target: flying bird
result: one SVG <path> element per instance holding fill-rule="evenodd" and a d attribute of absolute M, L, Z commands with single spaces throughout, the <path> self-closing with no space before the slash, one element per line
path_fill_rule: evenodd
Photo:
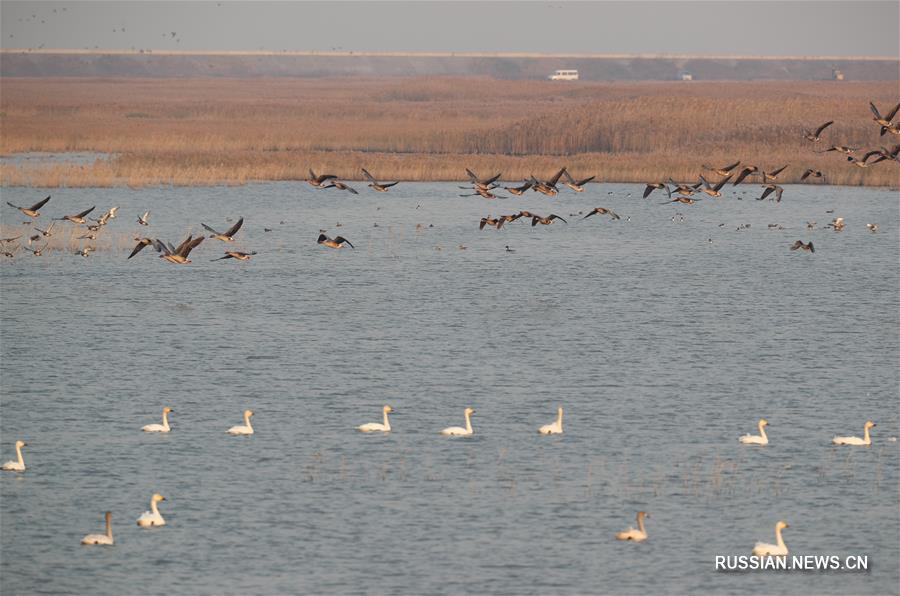
<path fill-rule="evenodd" d="M 146 211 L 143 215 L 139 216 L 137 223 L 144 226 L 149 226 L 149 219 L 150 211 Z"/>
<path fill-rule="evenodd" d="M 154 240 L 150 238 L 143 237 L 137 237 L 133 239 L 138 242 L 131 253 L 127 258 L 128 260 L 137 254 L 146 246 L 155 245 Z"/>
<path fill-rule="evenodd" d="M 815 178 L 822 178 L 825 182 L 825 175 L 821 171 L 812 169 L 806 169 L 799 180 L 803 181 L 807 179 L 807 178 L 811 176 Z"/>
<path fill-rule="evenodd" d="M 829 121 L 819 126 L 813 133 L 806 129 L 805 128 L 803 132 L 806 139 L 813 142 L 817 142 L 821 140 L 820 134 L 828 127 L 834 123 L 834 121 Z"/>
<path fill-rule="evenodd" d="M 535 215 L 532 218 L 532 227 L 536 226 L 539 223 L 543 225 L 548 225 L 552 224 L 554 220 L 558 219 L 566 223 L 568 222 L 563 218 L 555 214 L 551 214 L 546 217 L 542 217 Z"/>
<path fill-rule="evenodd" d="M 28 208 L 17 206 L 8 201 L 7 204 L 19 210 L 24 214 L 29 217 L 34 218 L 39 217 L 40 214 L 38 210 L 46 204 L 50 200 L 51 196 L 49 196 Z"/>
<path fill-rule="evenodd" d="M 759 167 L 750 165 L 752 166 L 747 166 L 742 169 L 735 180 L 732 186 L 736 186 L 748 176 L 748 175 L 756 173 L 759 171 Z"/>
<path fill-rule="evenodd" d="M 188 258 L 189 253 L 200 244 L 204 239 L 203 235 L 194 239 L 190 234 L 178 247 L 174 247 L 170 244 L 166 244 L 158 239 L 154 240 L 154 245 L 157 250 L 162 253 L 159 257 L 175 264 L 186 264 L 191 262 Z"/>
<path fill-rule="evenodd" d="M 715 197 L 720 197 L 722 196 L 720 191 L 729 180 L 731 179 L 732 175 L 729 175 L 725 178 L 719 181 L 714 187 L 710 186 L 709 182 L 701 175 L 700 180 L 703 184 L 702 192 L 710 196 Z"/>
<path fill-rule="evenodd" d="M 502 187 L 514 195 L 519 196 L 523 195 L 526 191 L 532 187 L 532 181 L 525 181 L 525 183 L 518 187 Z"/>
<path fill-rule="evenodd" d="M 349 241 L 341 236 L 338 236 L 333 239 L 330 238 L 321 232 L 317 240 L 318 243 L 327 247 L 332 248 L 338 249 L 342 248 L 345 243 L 352 248 L 356 248 Z"/>
<path fill-rule="evenodd" d="M 225 256 L 221 257 L 217 259 L 213 259 L 210 261 L 215 261 L 227 259 L 234 259 L 242 261 L 250 260 L 251 256 L 257 254 L 257 252 L 251 252 L 229 251 L 225 251 Z"/>
<path fill-rule="evenodd" d="M 316 175 L 312 169 L 309 169 L 309 178 L 306 179 L 306 182 L 315 187 L 320 188 L 325 188 L 324 183 L 329 180 L 338 178 L 336 177 L 338 176 L 329 174 Z"/>
<path fill-rule="evenodd" d="M 768 184 L 763 186 L 764 190 L 761 196 L 756 200 L 763 200 L 767 197 L 774 192 L 776 202 L 780 202 L 784 188 L 775 184 Z"/>
<path fill-rule="evenodd" d="M 595 176 L 591 176 L 587 178 L 576 181 L 572 177 L 567 170 L 563 170 L 563 174 L 566 180 L 564 184 L 576 192 L 583 192 L 584 190 L 583 186 L 595 178 Z"/>
<path fill-rule="evenodd" d="M 647 183 L 645 189 L 643 193 L 643 198 L 647 198 L 654 190 L 659 189 L 664 189 L 666 192 L 669 198 L 671 198 L 671 191 L 667 183 Z M 693 189 L 690 190 L 693 192 Z"/>
<path fill-rule="evenodd" d="M 209 226 L 201 222 L 201 226 L 208 231 L 213 233 L 208 238 L 217 239 L 227 242 L 234 242 L 234 235 L 238 232 L 242 225 L 244 220 L 242 216 L 235 224 L 224 233 L 220 233 Z"/>
<path fill-rule="evenodd" d="M 812 242 L 804 243 L 800 240 L 796 240 L 790 248 L 793 251 L 798 249 L 814 253 L 815 251 L 814 247 Z"/>
<path fill-rule="evenodd" d="M 367 180 L 371 183 L 368 186 L 379 192 L 388 192 L 389 188 L 399 183 L 399 181 L 395 182 L 385 183 L 379 183 L 366 169 L 362 168 L 362 171 Z"/>
<path fill-rule="evenodd" d="M 596 207 L 590 212 L 581 219 L 585 219 L 592 216 L 596 214 L 600 214 L 602 215 L 606 214 L 610 215 L 611 219 L 617 220 L 621 217 L 611 210 L 606 208 L 600 207 Z"/>
<path fill-rule="evenodd" d="M 707 170 L 715 173 L 722 177 L 732 175 L 732 171 L 742 162 L 738 161 L 726 166 L 721 168 L 717 168 L 709 166 L 704 164 L 702 167 Z"/>
<path fill-rule="evenodd" d="M 335 179 L 332 179 L 330 184 L 320 187 L 325 189 L 330 188 L 336 188 L 340 190 L 347 191 L 353 194 L 359 194 L 356 190 L 345 183 Z"/>
<path fill-rule="evenodd" d="M 494 227 L 499 230 L 500 230 L 507 219 L 501 218 L 492 218 L 489 216 L 481 218 L 479 228 L 481 230 L 487 225 Z"/>
<path fill-rule="evenodd" d="M 84 224 L 87 222 L 84 218 L 88 213 L 92 212 L 96 208 L 93 205 L 92 207 L 84 211 L 74 215 L 66 215 L 61 218 L 58 218 L 58 220 L 63 221 L 69 221 L 73 223 L 80 224 Z"/>

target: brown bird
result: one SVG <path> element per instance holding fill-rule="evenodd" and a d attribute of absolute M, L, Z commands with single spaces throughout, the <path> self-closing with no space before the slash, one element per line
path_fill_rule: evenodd
<path fill-rule="evenodd" d="M 387 183 L 380 183 L 364 168 L 361 169 L 366 179 L 370 182 L 368 186 L 379 192 L 388 192 L 389 188 L 399 183 L 399 181 Z"/>
<path fill-rule="evenodd" d="M 822 178 L 825 183 L 825 175 L 821 171 L 810 169 L 806 169 L 801 176 L 800 180 L 802 181 L 806 180 L 810 176 L 817 178 Z"/>
<path fill-rule="evenodd" d="M 701 175 L 700 180 L 703 184 L 702 192 L 710 196 L 715 197 L 720 197 L 722 196 L 720 191 L 729 180 L 731 179 L 732 175 L 728 175 L 727 177 L 721 180 L 712 188 L 706 179 Z"/>
<path fill-rule="evenodd" d="M 345 183 L 337 180 L 336 179 L 332 179 L 330 184 L 320 187 L 325 189 L 330 188 L 336 188 L 340 190 L 347 191 L 353 194 L 359 194 L 356 190 Z"/>
<path fill-rule="evenodd" d="M 798 249 L 810 252 L 815 252 L 813 244 L 811 241 L 805 244 L 800 240 L 796 240 L 790 248 L 793 251 Z"/>
<path fill-rule="evenodd" d="M 788 164 L 770 172 L 767 172 L 763 170 L 759 170 L 763 178 L 762 182 L 764 184 L 772 180 L 772 181 L 777 180 L 778 175 L 782 172 L 787 168 L 789 164 Z"/>
<path fill-rule="evenodd" d="M 250 260 L 251 256 L 257 254 L 257 252 L 248 252 L 250 253 L 235 251 L 225 251 L 225 256 L 210 261 L 215 261 L 227 259 L 231 259 L 231 258 L 242 261 Z"/>
<path fill-rule="evenodd" d="M 732 186 L 736 186 L 748 176 L 748 175 L 758 173 L 759 169 L 757 166 L 745 166 L 740 172 L 734 182 Z"/>
<path fill-rule="evenodd" d="M 763 200 L 773 192 L 775 192 L 776 202 L 780 202 L 784 188 L 775 184 L 767 184 L 763 186 L 764 190 L 761 196 L 756 200 Z"/>
<path fill-rule="evenodd" d="M 826 228 L 833 228 L 836 232 L 840 232 L 844 230 L 845 225 L 843 217 L 838 217 L 833 219 L 831 223 L 825 225 Z"/>
<path fill-rule="evenodd" d="M 859 148 L 855 148 L 847 146 L 831 146 L 831 147 L 821 152 L 839 152 L 844 154 L 849 155 Z"/>
<path fill-rule="evenodd" d="M 689 197 L 681 196 L 676 196 L 670 201 L 660 204 L 665 205 L 673 203 L 678 203 L 688 205 L 693 205 L 701 199 L 693 199 Z"/>
<path fill-rule="evenodd" d="M 242 225 L 244 220 L 242 216 L 236 223 L 223 234 L 218 232 L 209 226 L 201 222 L 201 226 L 208 231 L 213 232 L 208 238 L 217 239 L 227 242 L 234 242 L 234 235 L 238 232 Z"/>
<path fill-rule="evenodd" d="M 56 219 L 61 221 L 63 220 L 78 224 L 86 224 L 85 216 L 96 208 L 93 205 L 92 207 L 80 213 L 73 215 L 67 215 L 61 218 Z"/>
<path fill-rule="evenodd" d="M 316 175 L 312 169 L 309 169 L 309 178 L 306 179 L 306 182 L 315 187 L 320 188 L 324 188 L 324 183 L 329 180 L 338 178 L 336 175 L 326 174 L 320 175 Z"/>
<path fill-rule="evenodd" d="M 345 243 L 352 248 L 356 248 L 350 242 L 341 236 L 338 236 L 333 239 L 328 238 L 324 233 L 320 233 L 317 241 L 318 243 L 327 247 L 332 248 L 338 249 L 342 248 Z"/>
<path fill-rule="evenodd" d="M 548 196 L 553 196 L 559 193 L 556 185 L 560 178 L 566 170 L 565 166 L 557 172 L 550 180 L 539 180 L 532 175 L 531 177 L 532 189 Z"/>
<path fill-rule="evenodd" d="M 600 207 L 596 207 L 590 212 L 581 219 L 585 219 L 592 216 L 596 214 L 606 214 L 610 215 L 611 219 L 617 220 L 621 217 L 611 210 L 606 208 Z"/>
<path fill-rule="evenodd" d="M 846 159 L 850 163 L 855 166 L 862 168 L 867 168 L 870 164 L 866 163 L 865 160 L 857 159 L 852 156 L 848 155 Z"/>
<path fill-rule="evenodd" d="M 532 187 L 532 181 L 525 181 L 525 183 L 518 187 L 502 187 L 514 195 L 519 196 L 523 195 L 526 191 Z"/>
<path fill-rule="evenodd" d="M 46 230 L 43 230 L 39 228 L 35 227 L 33 228 L 37 231 L 40 232 L 42 236 L 47 237 L 51 237 L 52 235 L 52 231 L 55 224 L 56 223 L 51 221 L 51 223 Z"/>
<path fill-rule="evenodd" d="M 22 237 L 22 235 L 19 235 L 19 236 L 7 238 L 0 238 L 0 243 L 7 243 L 12 242 Z"/>
<path fill-rule="evenodd" d="M 703 183 L 699 181 L 693 185 L 685 184 L 681 184 L 676 182 L 670 178 L 668 183 L 675 187 L 674 192 L 681 195 L 686 196 L 692 196 L 696 191 Z M 672 193 L 669 193 L 670 198 Z"/>
<path fill-rule="evenodd" d="M 467 194 L 459 195 L 460 197 L 479 196 L 488 199 L 504 199 L 508 197 L 500 195 L 493 194 L 490 189 L 485 189 L 477 186 L 473 189 L 475 192 L 471 194 Z"/>
<path fill-rule="evenodd" d="M 563 170 L 563 174 L 566 180 L 564 184 L 576 192 L 583 192 L 584 190 L 583 186 L 595 178 L 595 176 L 591 176 L 587 178 L 578 181 L 574 180 L 567 170 Z"/>
<path fill-rule="evenodd" d="M 154 245 L 158 251 L 164 253 L 159 257 L 175 264 L 186 264 L 191 262 L 188 258 L 189 253 L 200 244 L 204 239 L 203 235 L 194 239 L 190 234 L 178 247 L 174 247 L 170 244 L 168 245 L 158 239 L 154 240 Z"/>
<path fill-rule="evenodd" d="M 484 179 L 480 178 L 470 169 L 466 168 L 466 172 L 472 183 L 476 186 L 483 187 L 487 187 L 491 185 L 498 180 L 502 176 L 502 172 L 495 175 L 491 177 Z"/>
<path fill-rule="evenodd" d="M 548 225 L 552 224 L 554 220 L 558 219 L 566 223 L 568 222 L 563 218 L 555 214 L 551 214 L 546 217 L 541 217 L 536 215 L 532 217 L 532 228 L 539 223 L 543 225 Z"/>
<path fill-rule="evenodd" d="M 733 170 L 742 162 L 738 161 L 734 163 L 721 168 L 717 168 L 706 165 L 701 166 L 706 170 L 711 171 L 723 177 L 731 175 Z"/>
<path fill-rule="evenodd" d="M 150 211 L 146 211 L 143 215 L 139 216 L 137 223 L 144 226 L 149 226 L 149 219 Z"/>
<path fill-rule="evenodd" d="M 494 227 L 499 230 L 501 229 L 506 220 L 502 218 L 492 218 L 490 216 L 481 218 L 479 228 L 481 230 L 487 225 Z"/>
<path fill-rule="evenodd" d="M 51 196 L 49 196 L 28 208 L 17 206 L 8 201 L 7 204 L 19 210 L 24 214 L 29 217 L 34 218 L 39 217 L 40 214 L 38 210 L 46 204 L 50 200 Z"/>
<path fill-rule="evenodd" d="M 834 121 L 829 121 L 819 126 L 813 133 L 806 129 L 805 128 L 803 132 L 806 139 L 813 142 L 817 142 L 821 140 L 820 136 L 824 129 L 828 127 L 834 123 Z"/>
<path fill-rule="evenodd" d="M 900 109 L 900 102 L 885 116 L 883 118 L 872 101 L 869 102 L 870 108 L 874 116 L 873 120 L 883 127 L 886 128 L 894 128 L 892 121 L 894 117 Z"/>
<path fill-rule="evenodd" d="M 647 183 L 645 189 L 643 193 L 643 198 L 647 198 L 654 190 L 659 189 L 664 189 L 666 192 L 669 198 L 671 198 L 671 191 L 668 184 L 659 182 L 660 183 Z M 693 192 L 693 189 L 690 190 Z"/>
<path fill-rule="evenodd" d="M 512 214 L 508 215 L 500 215 L 499 218 L 503 220 L 503 222 L 507 223 L 515 221 L 519 219 L 523 215 L 519 214 Z"/>
<path fill-rule="evenodd" d="M 153 245 L 155 246 L 153 239 L 144 237 L 135 237 L 134 239 L 137 243 L 130 255 L 126 258 L 129 259 L 137 254 L 146 246 Z"/>

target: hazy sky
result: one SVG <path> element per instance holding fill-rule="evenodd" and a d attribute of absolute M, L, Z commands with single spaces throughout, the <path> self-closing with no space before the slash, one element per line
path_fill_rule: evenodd
<path fill-rule="evenodd" d="M 535 2 L 385 2 L 159 1 L 80 1 L 58 2 L 2 0 L 0 4 L 0 28 L 3 48 L 77 48 L 183 50 L 253 50 L 436 51 L 743 54 L 762 55 L 900 55 L 900 1 L 726 1 Z"/>

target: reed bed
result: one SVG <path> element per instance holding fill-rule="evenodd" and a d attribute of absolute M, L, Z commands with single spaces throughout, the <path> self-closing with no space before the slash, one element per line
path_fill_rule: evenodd
<path fill-rule="evenodd" d="M 870 99 L 886 111 L 898 101 L 895 82 L 741 82 L 577 83 L 441 78 L 385 80 L 350 79 L 168 80 L 128 79 L 4 79 L 0 107 L 0 153 L 93 151 L 115 155 L 91 164 L 0 165 L 0 184 L 37 186 L 116 186 L 242 184 L 253 181 L 304 179 L 310 167 L 351 180 L 361 179 L 361 166 L 383 179 L 416 180 L 460 180 L 466 167 L 481 171 L 503 171 L 505 181 L 552 172 L 566 164 L 576 176 L 597 175 L 599 181 L 638 182 L 666 179 L 695 180 L 702 163 L 721 166 L 739 159 L 769 169 L 791 164 L 781 181 L 794 184 L 807 167 L 824 171 L 828 184 L 900 186 L 900 168 L 888 161 L 866 169 L 855 168 L 839 153 L 815 153 L 833 144 L 872 148 L 900 142 L 894 135 L 880 136 L 867 106 Z M 801 129 L 815 127 L 828 120 L 836 120 L 815 146 L 802 138 Z"/>

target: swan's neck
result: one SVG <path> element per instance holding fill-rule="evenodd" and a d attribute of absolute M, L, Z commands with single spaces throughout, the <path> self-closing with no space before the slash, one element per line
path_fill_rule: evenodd
<path fill-rule="evenodd" d="M 250 418 L 249 414 L 244 413 L 244 421 L 245 425 L 247 428 L 252 430 L 252 427 L 250 422 Z"/>
<path fill-rule="evenodd" d="M 869 427 L 867 426 L 865 427 L 864 428 L 864 443 L 868 445 L 869 444 L 871 443 L 871 440 L 869 432 Z M 21 460 L 21 455 L 20 458 Z"/>
<path fill-rule="evenodd" d="M 465 414 L 466 429 L 468 433 L 472 434 L 474 432 L 473 431 L 470 418 L 470 415 L 467 411 Z"/>
<path fill-rule="evenodd" d="M 562 428 L 563 412 L 562 408 L 560 408 L 559 410 L 558 408 L 557 424 L 560 429 Z"/>
<path fill-rule="evenodd" d="M 24 466 L 24 462 L 21 450 L 21 446 L 20 445 L 16 445 L 16 449 L 18 461 L 19 466 Z"/>
<path fill-rule="evenodd" d="M 761 422 L 758 426 L 759 432 L 760 432 L 760 436 L 763 440 L 767 441 L 767 436 L 765 430 L 765 426 Z"/>
<path fill-rule="evenodd" d="M 106 536 L 112 540 L 111 520 L 109 516 L 107 516 L 106 519 Z"/>
<path fill-rule="evenodd" d="M 639 529 L 641 533 L 647 533 L 645 532 L 644 523 L 644 516 L 639 515 L 637 518 L 637 522 Z"/>
<path fill-rule="evenodd" d="M 776 543 L 779 548 L 783 549 L 785 548 L 785 544 L 783 540 L 782 535 L 781 527 L 777 527 L 776 530 Z"/>
<path fill-rule="evenodd" d="M 151 512 L 155 515 L 159 516 L 159 512 L 157 506 L 157 502 L 155 499 L 151 499 Z"/>
<path fill-rule="evenodd" d="M 390 425 L 389 420 L 388 413 L 385 409 L 385 411 L 383 411 L 383 424 L 386 430 L 390 430 Z"/>
<path fill-rule="evenodd" d="M 162 426 L 167 430 L 169 430 L 169 425 L 167 417 L 168 416 L 168 412 L 164 411 L 163 414 L 163 421 Z"/>

